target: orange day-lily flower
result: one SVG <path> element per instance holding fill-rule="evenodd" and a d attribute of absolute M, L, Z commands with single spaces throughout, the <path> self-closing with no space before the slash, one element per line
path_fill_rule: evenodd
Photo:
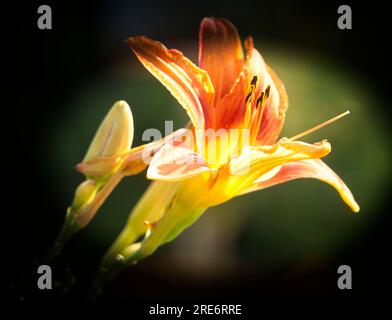
<path fill-rule="evenodd" d="M 178 50 L 168 49 L 160 43 L 143 36 L 128 38 L 127 43 L 144 66 L 165 86 L 184 108 L 189 116 L 194 137 L 183 143 L 168 143 L 155 154 L 148 168 L 147 177 L 155 181 L 133 210 L 123 231 L 102 260 L 101 270 L 138 261 L 151 254 L 162 244 L 170 241 L 196 220 L 207 208 L 223 203 L 234 197 L 297 178 L 315 178 L 330 184 L 337 190 L 342 198 L 353 211 L 359 211 L 359 207 L 350 191 L 339 177 L 320 159 L 331 151 L 331 145 L 326 141 L 310 144 L 286 138 L 277 139 L 282 128 L 288 104 L 285 88 L 273 70 L 266 64 L 250 38 L 245 41 L 246 57 L 236 28 L 226 19 L 206 18 L 201 22 L 199 38 L 199 62 L 197 67 Z M 224 130 L 229 135 L 208 134 Z"/>

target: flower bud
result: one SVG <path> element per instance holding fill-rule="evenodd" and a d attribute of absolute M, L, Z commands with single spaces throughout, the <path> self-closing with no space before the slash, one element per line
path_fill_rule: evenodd
<path fill-rule="evenodd" d="M 102 122 L 95 135 L 84 158 L 83 162 L 86 161 L 91 160 L 97 157 L 106 157 L 120 154 L 129 149 L 132 144 L 134 131 L 133 118 L 129 105 L 124 101 L 117 101 L 112 107 Z"/>
<path fill-rule="evenodd" d="M 97 190 L 96 181 L 90 179 L 81 183 L 77 188 L 75 192 L 75 195 L 72 207 L 74 210 L 78 210 L 81 207 L 88 203 L 93 199 L 95 195 Z"/>

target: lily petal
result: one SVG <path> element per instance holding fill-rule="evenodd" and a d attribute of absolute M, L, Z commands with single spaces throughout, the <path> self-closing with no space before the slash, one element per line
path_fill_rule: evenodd
<path fill-rule="evenodd" d="M 233 159 L 230 164 L 230 171 L 233 176 L 243 176 L 244 181 L 243 185 L 252 184 L 257 178 L 266 173 L 275 167 L 289 162 L 310 159 L 321 158 L 328 154 L 331 150 L 330 144 L 326 141 L 313 144 L 290 140 L 286 138 L 282 138 L 279 142 L 272 146 L 246 147 L 238 158 Z"/>
<path fill-rule="evenodd" d="M 360 208 L 349 189 L 336 173 L 320 159 L 312 159 L 310 160 L 295 161 L 283 165 L 279 169 L 273 176 L 268 179 L 264 179 L 263 176 L 259 179 L 257 179 L 253 185 L 241 194 L 244 194 L 265 188 L 295 179 L 306 178 L 311 178 L 318 179 L 329 184 L 337 190 L 343 200 L 354 212 L 358 212 Z"/>
<path fill-rule="evenodd" d="M 214 97 L 214 89 L 207 72 L 197 67 L 179 51 L 174 49 L 168 49 L 162 44 L 143 36 L 128 38 L 127 43 L 142 63 L 171 93 L 176 98 L 186 111 L 195 129 L 199 129 L 204 130 L 206 120 L 208 123 L 208 111 L 206 106 L 211 105 Z"/>
<path fill-rule="evenodd" d="M 138 174 L 148 166 L 152 158 L 165 144 L 172 143 L 179 141 L 188 134 L 188 129 L 180 129 L 161 139 L 132 149 L 120 155 L 108 157 L 100 157 L 87 161 L 83 161 L 76 166 L 76 169 L 87 176 L 91 177 L 104 176 L 116 170 L 121 166 L 121 171 L 125 176 Z"/>
<path fill-rule="evenodd" d="M 232 23 L 225 19 L 209 18 L 204 18 L 201 22 L 199 34 L 199 67 L 207 71 L 210 77 L 215 90 L 215 102 L 229 92 L 242 69 L 244 61 L 242 46 L 240 38 L 236 29 Z"/>
<path fill-rule="evenodd" d="M 203 157 L 199 154 L 187 148 L 173 146 L 175 145 L 166 144 L 154 157 L 151 162 L 147 172 L 147 177 L 148 179 L 164 181 L 178 181 L 187 179 L 202 173 L 211 171 Z"/>
<path fill-rule="evenodd" d="M 286 91 L 284 86 L 282 82 L 271 68 L 267 66 L 268 73 L 276 89 L 277 94 L 273 93 L 270 100 L 266 102 L 266 104 L 258 131 L 258 135 L 256 141 L 257 144 L 262 145 L 264 144 L 271 145 L 276 141 L 281 131 L 284 122 L 285 116 L 288 106 L 288 99 Z"/>
<path fill-rule="evenodd" d="M 269 72 L 269 69 L 261 55 L 253 46 L 253 40 L 249 39 L 248 42 L 249 50 L 248 48 L 247 60 L 244 68 L 248 78 L 248 82 L 256 81 L 255 82 L 254 86 L 245 98 L 251 100 L 247 102 L 247 108 L 245 122 L 245 126 L 249 128 L 251 135 L 251 144 L 254 144 L 257 138 L 265 112 L 274 111 L 280 103 L 280 97 L 279 92 Z"/>
<path fill-rule="evenodd" d="M 248 52 L 247 58 L 242 70 L 228 93 L 220 99 L 216 107 L 217 112 L 215 128 L 235 128 L 242 125 L 249 111 L 248 119 L 254 110 L 247 110 L 247 104 L 246 102 L 258 94 L 263 90 L 265 84 L 266 66 L 264 61 L 260 54 L 252 47 Z M 255 87 L 249 93 L 249 85 L 253 79 L 256 79 Z M 249 128 L 249 123 L 246 123 L 244 127 Z"/>
<path fill-rule="evenodd" d="M 242 71 L 239 75 L 231 89 L 217 104 L 216 128 L 234 128 L 240 125 L 251 130 L 252 144 L 255 139 L 257 144 L 273 144 L 278 136 L 283 123 L 285 112 L 287 108 L 287 96 L 282 84 L 275 74 L 266 64 L 260 53 L 254 48 L 252 40 L 248 38 L 248 54 Z M 275 120 L 280 118 L 279 123 L 270 120 Z M 272 128 L 272 124 L 276 124 L 276 129 Z M 266 131 L 271 128 L 271 132 Z"/>

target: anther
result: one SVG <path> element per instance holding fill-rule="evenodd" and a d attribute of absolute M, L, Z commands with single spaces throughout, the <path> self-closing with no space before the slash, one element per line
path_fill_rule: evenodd
<path fill-rule="evenodd" d="M 261 92 L 261 93 L 256 102 L 256 108 L 260 107 L 258 106 L 262 104 L 264 96 L 264 92 Z"/>
<path fill-rule="evenodd" d="M 249 87 L 248 93 L 245 100 L 245 103 L 248 103 L 250 101 L 254 91 L 257 84 L 257 76 L 253 76 L 251 81 Z"/>
<path fill-rule="evenodd" d="M 251 82 L 251 86 L 256 86 L 257 82 L 257 76 L 253 76 Z"/>
<path fill-rule="evenodd" d="M 270 86 L 269 84 L 265 91 L 266 100 L 269 96 L 270 92 Z"/>
<path fill-rule="evenodd" d="M 246 97 L 245 102 L 245 103 L 249 103 L 248 102 L 250 99 L 252 95 L 253 91 L 253 89 L 251 89 Z"/>

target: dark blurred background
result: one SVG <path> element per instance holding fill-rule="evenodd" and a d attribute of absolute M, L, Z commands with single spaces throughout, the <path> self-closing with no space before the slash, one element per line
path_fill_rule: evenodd
<path fill-rule="evenodd" d="M 182 109 L 170 95 L 140 64 L 123 42 L 129 36 L 143 34 L 180 50 L 197 63 L 198 29 L 201 19 L 206 16 L 225 17 L 235 24 L 242 38 L 253 34 L 256 47 L 285 83 L 289 96 L 290 104 L 283 135 L 291 136 L 348 109 L 352 112 L 350 116 L 304 139 L 310 143 L 326 138 L 332 143 L 333 151 L 325 160 L 347 183 L 361 206 L 360 214 L 352 214 L 332 188 L 318 181 L 296 181 L 245 196 L 210 210 L 190 229 L 184 232 L 179 238 L 136 266 L 121 273 L 104 289 L 101 299 L 130 299 L 146 303 L 177 301 L 194 303 L 201 301 L 240 302 L 300 299 L 361 299 L 383 298 L 390 279 L 390 250 L 388 202 L 390 195 L 390 154 L 389 51 L 386 46 L 390 29 L 383 4 L 374 2 L 363 5 L 343 2 L 311 3 L 280 1 L 224 1 L 187 2 L 145 1 L 44 2 L 52 7 L 54 30 L 38 30 L 37 25 L 39 2 L 23 6 L 16 3 L 6 10 L 9 21 L 5 51 L 11 55 L 5 62 L 8 101 L 3 107 L 5 189 L 12 191 L 3 204 L 5 237 L 3 261 L 7 269 L 10 296 L 17 298 L 18 279 L 34 259 L 43 255 L 57 236 L 75 188 L 83 179 L 73 168 L 81 160 L 101 120 L 114 102 L 123 98 L 131 106 L 135 121 L 135 145 L 140 144 L 142 132 L 148 128 L 164 128 L 164 120 L 174 120 L 177 128 L 187 123 Z M 100 258 L 121 230 L 131 209 L 149 184 L 144 174 L 126 179 L 111 196 L 88 227 L 74 237 L 53 265 L 54 280 L 64 282 L 69 271 L 76 282 L 67 296 L 57 298 L 82 299 L 91 281 Z M 343 264 L 349 264 L 353 271 L 353 290 L 340 291 L 337 287 L 337 267 Z M 352 6 L 353 30 L 337 29 L 337 8 L 344 3 Z M 53 299 L 50 292 L 38 292 L 34 289 L 37 276 L 33 273 L 26 277 L 32 284 L 22 286 L 25 299 Z"/>

